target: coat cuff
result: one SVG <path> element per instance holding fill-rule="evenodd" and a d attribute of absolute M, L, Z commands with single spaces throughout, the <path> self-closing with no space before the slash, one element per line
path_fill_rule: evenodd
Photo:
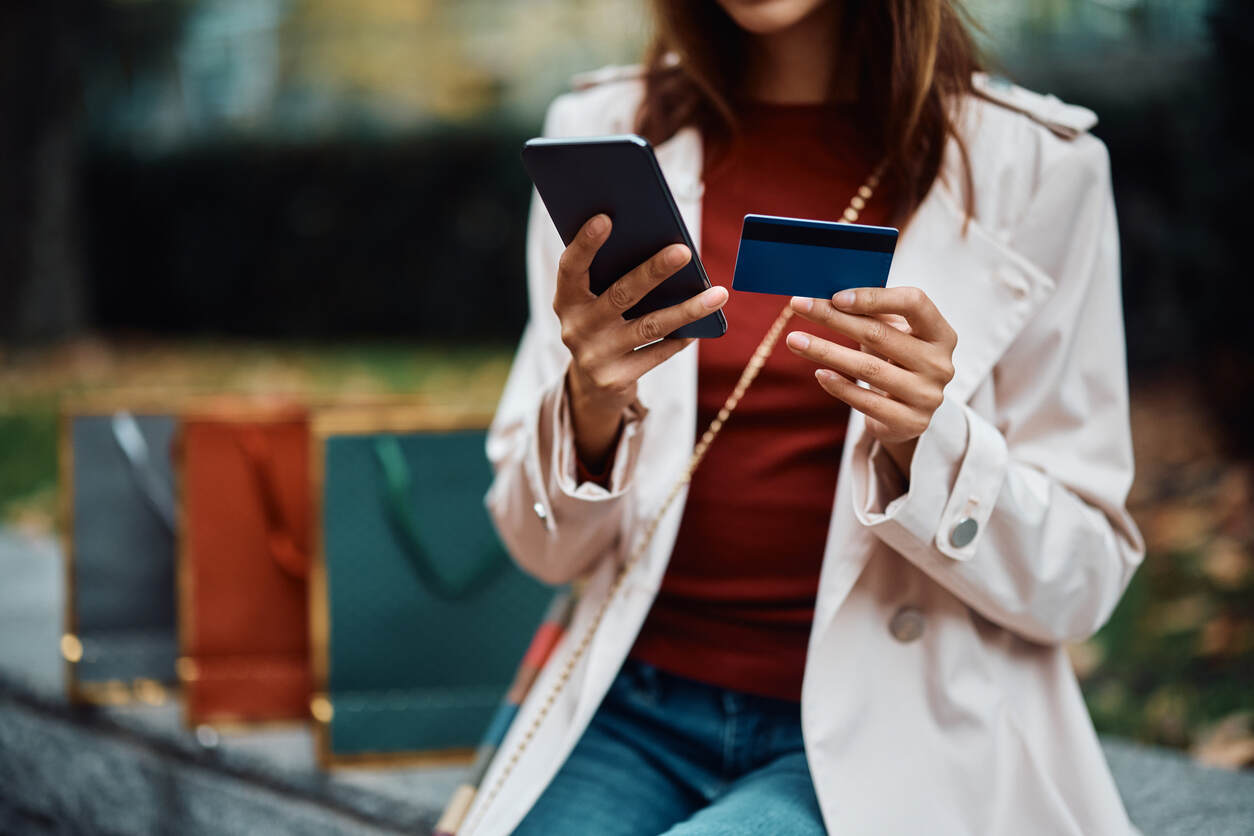
<path fill-rule="evenodd" d="M 637 398 L 623 410 L 623 422 L 615 448 L 611 455 L 612 465 L 606 483 L 579 480 L 578 459 L 574 441 L 575 435 L 568 396 L 563 377 L 557 407 L 553 412 L 551 473 L 557 494 L 568 499 L 592 502 L 602 502 L 623 496 L 630 488 L 631 477 L 639 449 L 639 431 L 647 410 Z"/>
<path fill-rule="evenodd" d="M 867 434 L 854 455 L 855 488 L 853 494 L 857 518 L 883 541 L 908 558 L 933 548 L 957 562 L 969 560 L 976 552 L 1004 480 L 1007 466 L 1007 447 L 1000 432 L 965 405 L 946 399 L 933 415 L 927 430 L 919 437 L 911 463 L 908 485 L 904 485 L 901 476 L 885 450 Z"/>

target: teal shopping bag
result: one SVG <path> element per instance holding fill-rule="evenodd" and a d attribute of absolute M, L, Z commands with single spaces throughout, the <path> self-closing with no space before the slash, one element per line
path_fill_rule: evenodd
<path fill-rule="evenodd" d="M 437 420 L 428 414 L 394 416 L 340 413 L 315 417 L 313 436 L 319 551 L 311 581 L 312 644 L 318 691 L 310 707 L 319 729 L 319 756 L 324 764 L 387 760 L 426 761 L 470 757 L 498 705 L 554 590 L 518 571 L 500 545 L 482 500 L 492 477 L 484 450 L 484 421 Z"/>

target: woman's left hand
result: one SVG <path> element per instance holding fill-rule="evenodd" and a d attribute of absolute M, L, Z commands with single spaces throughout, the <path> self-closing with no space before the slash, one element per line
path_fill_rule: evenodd
<path fill-rule="evenodd" d="M 913 287 L 847 289 L 828 300 L 793 297 L 791 307 L 798 316 L 846 336 L 861 345 L 861 350 L 799 331 L 789 332 L 786 343 L 794 353 L 818 364 L 815 377 L 825 391 L 866 415 L 867 429 L 885 447 L 904 474 L 908 474 L 916 439 L 926 430 L 936 409 L 943 401 L 943 389 L 954 376 L 952 357 L 958 337 L 924 291 Z M 857 386 L 859 380 L 867 383 L 872 389 Z"/>

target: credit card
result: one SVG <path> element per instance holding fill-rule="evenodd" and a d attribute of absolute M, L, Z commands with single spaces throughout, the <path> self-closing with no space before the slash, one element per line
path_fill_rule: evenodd
<path fill-rule="evenodd" d="M 751 214 L 745 215 L 732 284 L 734 290 L 828 299 L 841 290 L 860 287 L 882 287 L 886 284 L 898 236 L 898 229 Z"/>

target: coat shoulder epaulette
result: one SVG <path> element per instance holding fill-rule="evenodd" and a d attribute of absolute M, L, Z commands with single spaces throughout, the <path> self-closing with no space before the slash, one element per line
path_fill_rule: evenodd
<path fill-rule="evenodd" d="M 645 72 L 644 66 L 640 64 L 630 65 L 612 65 L 576 74 L 571 79 L 571 86 L 573 90 L 578 91 L 605 84 L 620 81 L 642 78 Z"/>
<path fill-rule="evenodd" d="M 973 77 L 973 85 L 978 94 L 994 103 L 1024 115 L 1065 139 L 1073 139 L 1089 131 L 1098 121 L 1096 114 L 1088 108 L 1063 102 L 1055 96 L 1037 93 L 1018 86 L 1003 78 L 990 76 L 984 73 L 976 73 Z"/>

